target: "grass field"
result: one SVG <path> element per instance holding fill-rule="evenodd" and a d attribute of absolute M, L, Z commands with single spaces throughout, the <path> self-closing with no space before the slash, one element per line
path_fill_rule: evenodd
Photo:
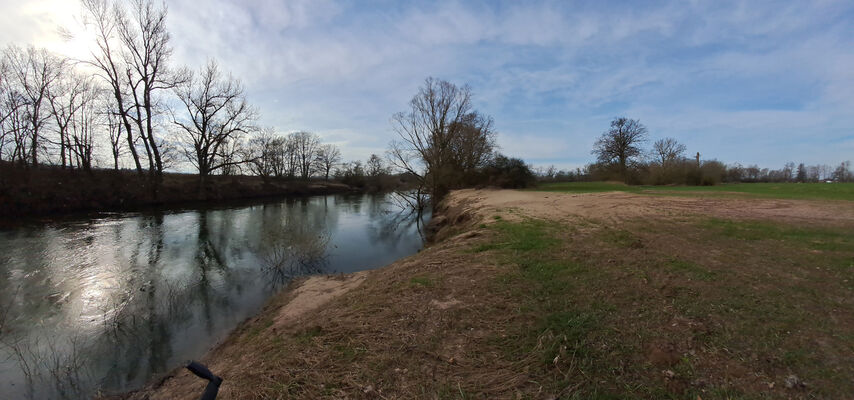
<path fill-rule="evenodd" d="M 657 195 L 704 196 L 751 196 L 761 198 L 803 199 L 828 200 L 854 200 L 854 183 L 757 183 L 723 184 L 715 186 L 633 186 L 611 182 L 566 182 L 562 183 L 545 183 L 532 190 L 542 191 L 576 193 L 590 193 L 616 191 Z"/>
<path fill-rule="evenodd" d="M 753 398 L 802 397 L 835 398 L 846 395 L 851 371 L 843 361 L 852 355 L 851 326 L 833 316 L 852 306 L 842 299 L 852 290 L 851 273 L 854 244 L 849 229 L 801 228 L 777 223 L 698 218 L 678 223 L 640 218 L 617 227 L 591 220 L 581 229 L 535 219 L 492 224 L 497 235 L 473 251 L 491 253 L 505 263 L 518 267 L 497 278 L 500 284 L 520 306 L 520 320 L 533 319 L 533 324 L 517 324 L 501 343 L 507 357 L 524 357 L 535 352 L 542 361 L 539 382 L 550 382 L 552 394 L 571 387 L 575 398 L 728 398 Z"/>

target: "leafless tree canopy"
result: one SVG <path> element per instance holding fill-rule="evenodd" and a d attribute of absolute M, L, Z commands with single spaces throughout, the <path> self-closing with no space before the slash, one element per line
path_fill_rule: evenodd
<path fill-rule="evenodd" d="M 318 150 L 317 155 L 317 170 L 324 175 L 325 180 L 329 180 L 331 170 L 338 164 L 341 162 L 341 154 L 339 149 L 334 144 L 322 145 Z"/>
<path fill-rule="evenodd" d="M 382 158 L 376 154 L 371 154 L 366 164 L 367 168 L 367 174 L 372 177 L 377 177 L 386 173 L 387 169 L 384 162 Z"/>
<path fill-rule="evenodd" d="M 291 134 L 291 140 L 293 148 L 293 154 L 296 160 L 296 163 L 301 179 L 308 179 L 312 174 L 316 165 L 316 161 L 317 153 L 321 146 L 320 138 L 313 133 L 301 131 Z"/>
<path fill-rule="evenodd" d="M 653 153 L 662 166 L 665 166 L 671 164 L 684 157 L 684 155 L 687 149 L 685 145 L 680 143 L 676 139 L 670 138 L 663 138 L 665 139 L 660 139 L 654 142 L 653 147 Z"/>
<path fill-rule="evenodd" d="M 604 133 L 596 142 L 592 153 L 596 155 L 600 163 L 610 164 L 615 162 L 619 167 L 621 173 L 626 180 L 627 163 L 632 159 L 641 154 L 640 143 L 646 140 L 647 131 L 646 127 L 637 120 L 619 117 L 612 120 L 610 129 Z"/>
<path fill-rule="evenodd" d="M 197 169 L 201 176 L 206 176 L 215 171 L 241 163 L 242 159 L 236 156 L 243 135 L 253 130 L 257 114 L 247 103 L 240 83 L 232 77 L 222 75 L 215 61 L 210 60 L 200 72 L 175 88 L 175 92 L 181 104 L 181 109 L 173 111 L 173 122 L 178 128 L 187 145 L 184 152 L 188 159 Z"/>
<path fill-rule="evenodd" d="M 159 101 L 159 93 L 173 88 L 188 78 L 185 70 L 172 70 L 168 63 L 173 50 L 169 45 L 170 37 L 165 24 L 167 13 L 166 6 L 156 7 L 151 0 L 132 0 L 128 6 L 123 2 L 104 0 L 83 0 L 87 14 L 87 23 L 95 30 L 98 50 L 93 53 L 89 62 L 100 70 L 99 76 L 110 86 L 115 102 L 116 112 L 121 118 L 127 136 L 128 146 L 138 171 L 142 171 L 140 157 L 136 149 L 137 140 L 143 144 L 150 172 L 158 175 L 163 172 L 164 162 L 161 152 L 162 140 L 155 135 L 157 117 L 164 111 Z"/>
<path fill-rule="evenodd" d="M 410 110 L 393 115 L 393 125 L 399 139 L 392 142 L 388 153 L 391 164 L 395 167 L 416 177 L 422 186 L 437 200 L 442 198 L 455 184 L 455 177 L 460 175 L 459 167 L 475 165 L 482 162 L 491 155 L 494 143 L 491 118 L 479 115 L 471 106 L 471 89 L 467 86 L 460 87 L 447 81 L 428 78 L 410 102 Z"/>
<path fill-rule="evenodd" d="M 5 72 L 2 84 L 5 88 L 1 115 L 5 135 L 11 136 L 12 141 L 11 161 L 27 164 L 35 166 L 39 164 L 39 156 L 46 148 L 45 137 L 45 128 L 53 117 L 50 104 L 50 92 L 52 87 L 56 86 L 62 72 L 64 61 L 42 49 L 37 49 L 31 46 L 24 49 L 13 45 L 4 49 L 3 62 Z"/>
<path fill-rule="evenodd" d="M 313 133 L 301 131 L 285 135 L 277 134 L 273 128 L 266 128 L 249 140 L 244 155 L 244 160 L 254 174 L 265 177 L 308 179 L 313 176 L 321 175 L 328 179 L 332 169 L 341 161 L 341 152 L 334 145 L 322 143 L 320 137 Z"/>

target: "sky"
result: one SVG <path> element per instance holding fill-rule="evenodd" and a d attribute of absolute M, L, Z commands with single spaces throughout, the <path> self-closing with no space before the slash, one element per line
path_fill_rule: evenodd
<path fill-rule="evenodd" d="M 174 64 L 199 69 L 209 57 L 243 81 L 249 101 L 260 110 L 261 124 L 287 132 L 307 129 L 340 146 L 345 159 L 367 159 L 371 153 L 382 154 L 395 135 L 390 120 L 395 112 L 403 111 L 426 77 L 433 77 L 472 86 L 475 108 L 494 117 L 500 151 L 538 166 L 579 167 L 593 161 L 592 144 L 616 116 L 638 119 L 649 129 L 648 148 L 657 138 L 672 137 L 687 145 L 690 155 L 700 151 L 702 158 L 779 168 L 787 161 L 832 164 L 854 159 L 854 1 L 541 1 L 465 1 L 205 0 L 166 0 Z M 0 43 L 33 44 L 72 56 L 85 57 L 89 40 L 79 27 L 80 4 L 74 0 L 0 0 Z M 65 26 L 76 37 L 69 41 L 58 34 L 57 26 Z"/>

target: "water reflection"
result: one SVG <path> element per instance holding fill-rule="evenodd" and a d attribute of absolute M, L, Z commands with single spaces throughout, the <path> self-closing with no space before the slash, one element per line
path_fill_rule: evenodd
<path fill-rule="evenodd" d="M 154 375 L 173 369 L 188 358 L 198 357 L 237 324 L 258 310 L 268 296 L 296 276 L 325 272 L 350 272 L 380 266 L 417 251 L 422 243 L 417 229 L 424 220 L 414 221 L 384 196 L 351 195 L 304 198 L 237 208 L 123 215 L 38 226 L 32 225 L 0 233 L 0 391 L 11 398 L 81 398 L 102 390 L 109 392 L 136 388 Z"/>

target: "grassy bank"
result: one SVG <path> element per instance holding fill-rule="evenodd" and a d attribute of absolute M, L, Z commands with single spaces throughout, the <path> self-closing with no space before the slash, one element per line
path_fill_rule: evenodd
<path fill-rule="evenodd" d="M 88 172 L 53 167 L 23 168 L 7 165 L 0 165 L 0 217 L 11 218 L 88 211 L 117 211 L 156 206 L 177 205 L 199 202 L 221 201 L 292 195 L 326 194 L 350 191 L 351 187 L 338 183 L 319 181 L 285 181 L 272 179 L 267 181 L 255 176 L 211 176 L 207 178 L 205 184 L 201 184 L 198 175 L 166 173 L 159 184 L 155 184 L 148 175 L 140 175 L 132 171 L 95 170 Z"/>
<path fill-rule="evenodd" d="M 854 207 L 837 207 L 841 224 L 797 223 L 771 219 L 723 218 L 714 212 L 730 208 L 729 200 L 697 201 L 698 207 L 677 212 L 657 207 L 676 198 L 658 198 L 630 209 L 622 198 L 605 195 L 571 197 L 536 192 L 478 191 L 454 194 L 440 213 L 437 243 L 414 256 L 368 274 L 363 284 L 313 311 L 282 322 L 293 296 L 287 293 L 275 298 L 261 314 L 241 328 L 204 361 L 226 378 L 221 398 L 416 398 L 439 399 L 509 398 L 528 399 L 695 399 L 851 398 L 854 350 L 854 223 Z M 157 388 L 135 394 L 136 398 L 194 398 L 204 385 L 183 372 Z M 825 204 L 799 203 L 799 207 L 824 208 Z M 755 199 L 758 209 L 773 204 Z M 618 210 L 623 214 L 605 214 L 605 210 Z"/>
<path fill-rule="evenodd" d="M 743 196 L 759 198 L 838 200 L 854 200 L 854 183 L 754 183 L 724 184 L 713 186 L 633 186 L 611 182 L 561 182 L 559 183 L 543 183 L 533 190 L 554 192 L 575 193 L 593 193 L 615 191 L 646 194 L 692 196 Z"/>

